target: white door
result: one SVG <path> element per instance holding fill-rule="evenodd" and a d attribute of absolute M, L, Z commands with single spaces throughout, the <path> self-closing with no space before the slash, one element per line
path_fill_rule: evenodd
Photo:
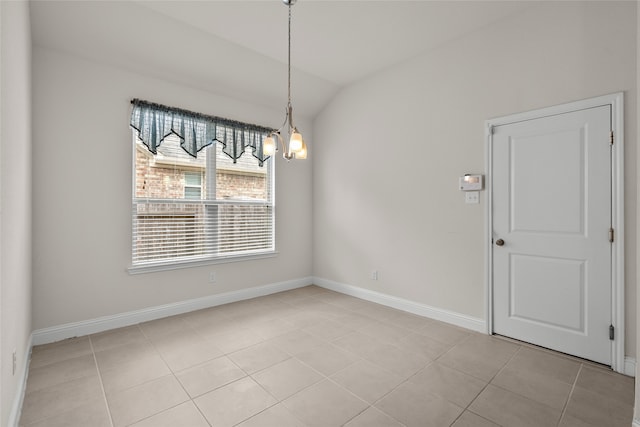
<path fill-rule="evenodd" d="M 610 233 L 612 221 L 611 154 L 611 105 L 606 105 L 567 113 L 552 115 L 494 127 L 492 140 L 493 258 L 493 329 L 496 333 L 605 364 L 611 365 L 611 344 L 609 334 L 612 321 L 611 301 L 612 295 L 611 271 L 612 267 Z"/>

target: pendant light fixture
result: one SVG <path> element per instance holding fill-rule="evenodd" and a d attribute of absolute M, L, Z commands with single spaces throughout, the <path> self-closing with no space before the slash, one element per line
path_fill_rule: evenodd
<path fill-rule="evenodd" d="M 283 153 L 283 157 L 288 160 L 295 159 L 307 159 L 307 148 L 302 136 L 293 123 L 293 110 L 291 100 L 291 9 L 297 0 L 282 0 L 287 7 L 289 12 L 288 17 L 288 100 L 285 118 L 283 125 L 278 129 L 270 133 L 263 143 L 263 153 L 266 155 L 273 155 L 278 149 L 278 142 L 282 147 Z"/>

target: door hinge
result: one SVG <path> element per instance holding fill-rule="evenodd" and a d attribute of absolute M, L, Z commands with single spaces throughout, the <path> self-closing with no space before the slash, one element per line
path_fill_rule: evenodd
<path fill-rule="evenodd" d="M 612 130 L 610 133 L 610 145 L 613 145 L 614 143 L 614 133 Z"/>
<path fill-rule="evenodd" d="M 609 240 L 612 244 L 614 241 L 614 230 L 615 229 L 611 228 L 609 230 Z"/>
<path fill-rule="evenodd" d="M 609 330 L 609 338 L 610 340 L 614 340 L 615 338 L 615 329 L 613 325 L 610 325 Z"/>

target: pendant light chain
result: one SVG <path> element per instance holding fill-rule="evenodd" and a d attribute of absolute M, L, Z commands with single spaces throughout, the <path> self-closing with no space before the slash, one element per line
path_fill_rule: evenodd
<path fill-rule="evenodd" d="M 288 5 L 288 111 L 291 106 L 291 32 L 292 6 L 291 1 Z"/>
<path fill-rule="evenodd" d="M 283 0 L 283 3 L 288 6 L 288 52 L 287 61 L 288 79 L 287 83 L 288 87 L 288 97 L 287 108 L 284 122 L 281 128 L 273 131 L 269 135 L 264 141 L 263 146 L 263 153 L 269 156 L 275 153 L 278 149 L 278 143 L 283 147 L 283 156 L 286 160 L 297 159 L 307 159 L 307 148 L 302 136 L 293 123 L 293 111 L 291 99 L 291 36 L 292 14 L 292 5 L 296 3 L 296 0 Z M 282 137 L 287 137 L 287 141 Z M 288 129 L 285 128 L 288 123 Z"/>

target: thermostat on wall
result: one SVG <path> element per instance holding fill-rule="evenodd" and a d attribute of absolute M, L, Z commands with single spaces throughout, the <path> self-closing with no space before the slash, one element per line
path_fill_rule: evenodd
<path fill-rule="evenodd" d="M 479 191 L 483 189 L 483 175 L 476 175 L 466 174 L 459 178 L 459 189 L 462 191 Z"/>

